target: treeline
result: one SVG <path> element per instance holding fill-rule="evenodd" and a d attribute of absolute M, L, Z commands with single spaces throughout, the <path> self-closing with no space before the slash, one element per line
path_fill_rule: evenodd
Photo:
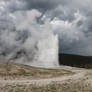
<path fill-rule="evenodd" d="M 66 65 L 75 67 L 88 68 L 92 68 L 92 56 L 83 56 L 70 54 L 59 54 L 59 61 L 60 65 Z"/>

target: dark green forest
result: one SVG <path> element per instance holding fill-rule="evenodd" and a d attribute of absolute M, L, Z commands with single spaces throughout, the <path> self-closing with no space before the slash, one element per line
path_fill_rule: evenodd
<path fill-rule="evenodd" d="M 77 55 L 69 54 L 65 54 L 61 53 L 63 54 L 59 54 L 59 61 L 60 65 L 64 65 L 76 67 L 85 68 L 92 68 L 92 56 L 85 56 Z"/>

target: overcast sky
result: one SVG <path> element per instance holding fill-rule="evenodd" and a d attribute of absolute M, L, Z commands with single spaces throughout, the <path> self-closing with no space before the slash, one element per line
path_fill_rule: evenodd
<path fill-rule="evenodd" d="M 19 12 L 25 16 L 26 12 L 35 9 L 37 12 L 38 10 L 40 14 L 37 18 L 37 23 L 39 24 L 43 24 L 44 21 L 48 19 L 49 19 L 51 26 L 52 24 L 52 29 L 53 29 L 55 34 L 58 34 L 59 38 L 59 51 L 63 53 L 67 53 L 83 55 L 91 55 L 92 57 L 92 0 L 0 0 L 0 33 L 4 35 L 3 36 L 7 33 L 6 31 L 2 32 L 1 30 L 5 30 L 7 27 L 12 30 L 16 30 L 15 23 L 17 14 L 15 13 L 18 12 Z M 3 43 L 2 37 L 0 40 L 0 50 L 4 46 L 6 45 L 2 45 Z M 27 34 L 25 31 L 23 34 L 20 34 L 26 38 Z M 4 42 L 6 41 L 4 38 Z M 12 37 L 11 35 L 11 37 L 10 40 Z M 34 15 L 34 12 L 33 13 Z M 22 19 L 23 21 L 23 18 Z M 17 45 L 17 42 L 16 43 Z"/>

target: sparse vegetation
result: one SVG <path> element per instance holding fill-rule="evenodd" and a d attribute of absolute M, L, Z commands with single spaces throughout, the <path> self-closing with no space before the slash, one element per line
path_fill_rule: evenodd
<path fill-rule="evenodd" d="M 51 69 L 41 68 L 34 67 L 21 64 L 18 64 L 11 62 L 10 61 L 8 69 L 6 68 L 8 67 L 5 67 L 7 64 L 3 62 L 0 62 L 0 92 L 92 92 L 92 71 L 87 69 L 83 69 L 70 67 L 64 68 Z M 7 72 L 6 70 L 8 70 L 8 75 L 6 77 L 6 72 Z M 5 79 L 5 80 L 2 79 L 6 78 Z M 57 78 L 54 78 L 55 77 Z"/>
<path fill-rule="evenodd" d="M 69 70 L 59 69 L 53 69 L 39 68 L 25 65 L 21 64 L 17 64 L 12 62 L 9 62 L 8 66 L 6 61 L 6 63 L 2 62 L 0 62 L 0 78 L 3 79 L 4 77 L 5 80 L 10 79 L 14 79 L 12 80 L 17 79 L 32 79 L 47 78 L 58 77 L 64 75 L 66 75 L 69 74 L 67 75 L 71 74 L 69 75 L 74 74 L 73 72 Z"/>
<path fill-rule="evenodd" d="M 92 92 L 91 84 L 87 84 L 85 81 L 81 80 L 77 81 L 68 81 L 70 82 L 66 81 L 62 83 L 60 82 L 54 82 L 56 83 L 53 82 L 50 84 L 43 86 L 45 85 L 41 86 L 34 84 L 35 85 L 31 84 L 27 85 L 23 84 L 8 84 L 1 86 L 0 87 L 0 91 L 3 92 Z"/>

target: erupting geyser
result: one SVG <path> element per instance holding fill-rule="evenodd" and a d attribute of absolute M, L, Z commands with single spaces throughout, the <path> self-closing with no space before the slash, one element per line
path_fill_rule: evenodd
<path fill-rule="evenodd" d="M 8 14 L 8 12 L 7 10 L 7 15 L 5 17 L 3 16 L 0 17 L 4 17 L 1 19 L 5 21 L 4 25 L 3 23 L 2 25 L 2 29 L 0 31 L 0 55 L 0 61 L 11 61 L 31 65 L 35 66 L 48 67 L 57 67 L 59 65 L 58 62 L 58 36 L 55 34 L 54 34 L 51 23 L 50 23 L 49 19 L 45 20 L 43 20 L 43 24 L 37 22 L 37 17 L 38 19 L 41 15 L 42 14 L 38 11 L 34 9 L 33 10 L 24 12 L 20 11 L 16 12 L 13 13 L 15 14 Z"/>
<path fill-rule="evenodd" d="M 0 60 L 2 59 L 4 61 L 14 61 L 20 63 L 36 66 L 47 67 L 57 67 L 59 65 L 58 62 L 58 36 L 55 34 L 54 33 L 49 20 L 50 19 L 44 20 L 43 24 L 41 24 L 37 22 L 37 18 L 41 16 L 41 13 L 38 11 L 33 9 L 33 10 L 25 12 L 16 12 L 10 16 L 6 15 L 7 17 L 4 18 L 6 25 L 4 25 L 4 29 L 3 27 L 1 31 L 0 29 L 0 44 L 3 44 L 1 45 L 0 46 L 0 54 L 1 52 Z M 7 23 L 7 19 L 8 19 L 12 20 L 10 22 L 8 21 Z"/>
<path fill-rule="evenodd" d="M 26 54 L 30 57 L 28 58 L 32 57 L 32 60 L 31 58 L 29 63 L 32 64 L 30 65 L 45 67 L 55 67 L 59 65 L 58 62 L 58 36 L 54 34 L 54 32 L 53 31 L 50 23 L 49 20 L 45 20 L 44 24 L 40 25 L 39 24 L 37 25 L 36 17 L 39 17 L 41 15 L 38 11 L 34 10 L 30 11 L 32 12 L 27 12 L 26 20 L 23 21 L 23 23 L 18 24 L 17 29 L 19 30 L 23 30 L 25 29 L 31 31 L 31 36 L 32 34 L 31 39 L 29 36 L 29 39 L 28 44 L 30 49 L 29 54 Z M 31 28 L 31 25 L 34 25 L 34 27 L 32 26 Z M 30 44 L 31 42 L 35 44 Z M 32 55 L 32 51 L 33 53 L 33 58 Z M 32 48 L 34 49 L 31 49 Z"/>
<path fill-rule="evenodd" d="M 37 60 L 33 62 L 34 65 L 48 67 L 57 67 L 59 65 L 58 62 L 58 36 L 56 35 L 52 35 L 54 34 L 50 35 L 45 39 L 40 40 L 37 45 L 38 46 L 38 50 L 36 54 L 37 54 L 36 57 L 37 55 L 36 59 Z"/>

